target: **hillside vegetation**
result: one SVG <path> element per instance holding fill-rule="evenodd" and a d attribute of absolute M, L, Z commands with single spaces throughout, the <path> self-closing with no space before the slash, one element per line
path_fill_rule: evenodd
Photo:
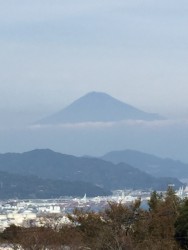
<path fill-rule="evenodd" d="M 25 228 L 17 227 L 13 225 L 6 229 L 1 233 L 0 238 L 1 242 L 9 244 L 16 247 L 20 246 L 24 250 L 35 249 L 52 249 L 56 250 L 65 249 L 76 250 L 80 249 L 85 250 L 139 250 L 176 250 L 187 249 L 188 245 L 188 226 L 186 222 L 188 219 L 188 199 L 181 201 L 175 194 L 173 190 L 169 188 L 164 196 L 155 192 L 152 193 L 149 203 L 149 210 L 143 210 L 140 206 L 140 199 L 130 205 L 126 205 L 119 203 L 109 203 L 109 205 L 104 211 L 96 212 L 75 209 L 74 213 L 68 216 L 71 222 L 68 226 L 59 224 L 59 217 L 54 217 L 53 224 L 38 228 L 36 227 Z"/>
<path fill-rule="evenodd" d="M 77 157 L 70 155 L 61 154 L 48 149 L 35 150 L 19 154 L 20 153 L 14 153 L 0 154 L 0 171 L 4 171 L 9 173 L 22 175 L 25 176 L 29 176 L 33 175 L 43 179 L 60 180 L 72 182 L 76 181 L 87 182 L 107 190 L 123 189 L 127 188 L 138 189 L 166 190 L 169 183 L 175 184 L 175 188 L 178 188 L 183 185 L 177 178 L 157 178 L 128 164 L 124 163 L 114 164 L 101 159 L 85 157 Z"/>

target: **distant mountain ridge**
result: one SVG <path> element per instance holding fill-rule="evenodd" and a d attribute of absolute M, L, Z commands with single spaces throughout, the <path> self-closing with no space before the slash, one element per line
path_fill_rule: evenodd
<path fill-rule="evenodd" d="M 91 92 L 78 99 L 68 106 L 62 110 L 50 116 L 40 120 L 35 124 L 51 124 L 72 123 L 95 122 L 104 122 L 117 121 L 130 120 L 128 119 L 135 120 L 155 120 L 164 119 L 163 117 L 157 114 L 148 113 L 138 109 L 132 106 L 118 100 L 105 93 L 99 92 Z"/>
<path fill-rule="evenodd" d="M 91 183 L 94 185 L 104 188 L 106 190 L 122 189 L 127 188 L 140 189 L 151 188 L 159 190 L 164 190 L 167 188 L 168 184 L 173 182 L 178 187 L 183 184 L 178 179 L 174 178 L 156 178 L 125 163 L 115 164 L 101 159 L 84 157 L 77 157 L 54 152 L 54 151 L 47 149 L 45 150 L 35 150 L 19 154 L 20 153 L 14 153 L 0 154 L 0 171 L 4 171 L 27 176 L 32 175 L 38 176 L 39 178 L 56 180 L 73 181 L 81 181 Z"/>
<path fill-rule="evenodd" d="M 164 158 L 158 157 L 154 155 L 141 152 L 133 150 L 124 150 L 120 151 L 113 151 L 108 153 L 101 157 L 104 160 L 106 160 L 114 163 L 115 164 L 122 162 L 129 164 L 133 166 L 154 176 L 159 177 L 165 176 L 181 178 L 188 178 L 188 164 L 175 160 L 168 158 Z"/>

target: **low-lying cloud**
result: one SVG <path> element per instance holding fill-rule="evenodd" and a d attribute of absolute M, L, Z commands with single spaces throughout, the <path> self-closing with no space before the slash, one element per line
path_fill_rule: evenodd
<path fill-rule="evenodd" d="M 88 122 L 72 123 L 52 124 L 37 124 L 29 126 L 29 129 L 33 130 L 52 129 L 79 129 L 90 129 L 88 128 L 95 129 L 101 129 L 106 128 L 121 127 L 125 126 L 132 127 L 154 128 L 162 128 L 175 127 L 184 126 L 182 127 L 188 126 L 188 120 L 184 119 L 185 120 L 176 120 L 171 119 L 167 120 L 156 120 L 152 121 L 138 120 L 127 120 L 119 121 L 99 122 Z"/>

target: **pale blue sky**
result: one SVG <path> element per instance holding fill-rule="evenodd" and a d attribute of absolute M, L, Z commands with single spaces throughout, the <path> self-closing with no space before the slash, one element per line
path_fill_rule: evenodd
<path fill-rule="evenodd" d="M 160 113 L 164 115 L 170 115 L 188 117 L 187 95 L 188 91 L 188 34 L 187 30 L 188 24 L 188 1 L 184 0 L 177 1 L 173 0 L 97 0 L 93 1 L 87 0 L 0 0 L 0 91 L 1 95 L 0 102 L 0 113 L 8 120 L 7 116 L 24 118 L 27 114 L 28 121 L 51 113 L 58 110 L 89 91 L 99 91 L 106 92 L 121 100 L 147 111 Z"/>

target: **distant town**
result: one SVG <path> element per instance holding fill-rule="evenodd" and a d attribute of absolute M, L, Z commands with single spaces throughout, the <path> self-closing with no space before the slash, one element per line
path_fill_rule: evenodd
<path fill-rule="evenodd" d="M 89 198 L 85 195 L 81 198 L 82 197 L 74 198 L 69 197 L 54 199 L 44 199 L 12 200 L 0 201 L 0 230 L 3 231 L 4 229 L 12 224 L 19 226 L 30 227 L 31 225 L 40 226 L 44 226 L 46 222 L 46 218 L 50 215 L 52 216 L 57 214 L 61 215 L 61 223 L 67 223 L 69 222 L 66 216 L 67 214 L 72 212 L 76 208 L 82 208 L 88 210 L 98 211 L 105 208 L 109 202 L 113 201 L 116 202 L 121 202 L 123 203 L 132 202 L 136 199 L 140 198 L 143 200 L 147 200 L 150 194 L 149 192 L 135 191 L 128 191 L 118 190 L 113 192 L 113 196 L 101 196 Z"/>
<path fill-rule="evenodd" d="M 147 204 L 150 198 L 151 191 L 136 190 L 115 190 L 111 196 L 107 196 L 87 197 L 86 193 L 83 197 L 74 198 L 70 197 L 65 197 L 54 199 L 35 199 L 15 200 L 9 199 L 11 200 L 0 201 L 0 231 L 2 231 L 7 227 L 13 224 L 17 226 L 25 227 L 38 226 L 36 227 L 45 226 L 49 219 L 53 220 L 54 216 L 59 216 L 60 220 L 58 221 L 61 225 L 70 223 L 69 219 L 67 218 L 67 214 L 71 214 L 75 208 L 82 209 L 86 211 L 93 211 L 97 212 L 102 210 L 107 207 L 109 202 L 113 202 L 117 203 L 128 204 L 140 199 L 142 204 L 141 207 L 147 209 Z M 188 187 L 186 186 L 185 188 L 181 187 L 176 191 L 176 195 L 182 199 L 188 196 Z M 165 193 L 164 191 L 160 191 L 157 193 Z"/>

